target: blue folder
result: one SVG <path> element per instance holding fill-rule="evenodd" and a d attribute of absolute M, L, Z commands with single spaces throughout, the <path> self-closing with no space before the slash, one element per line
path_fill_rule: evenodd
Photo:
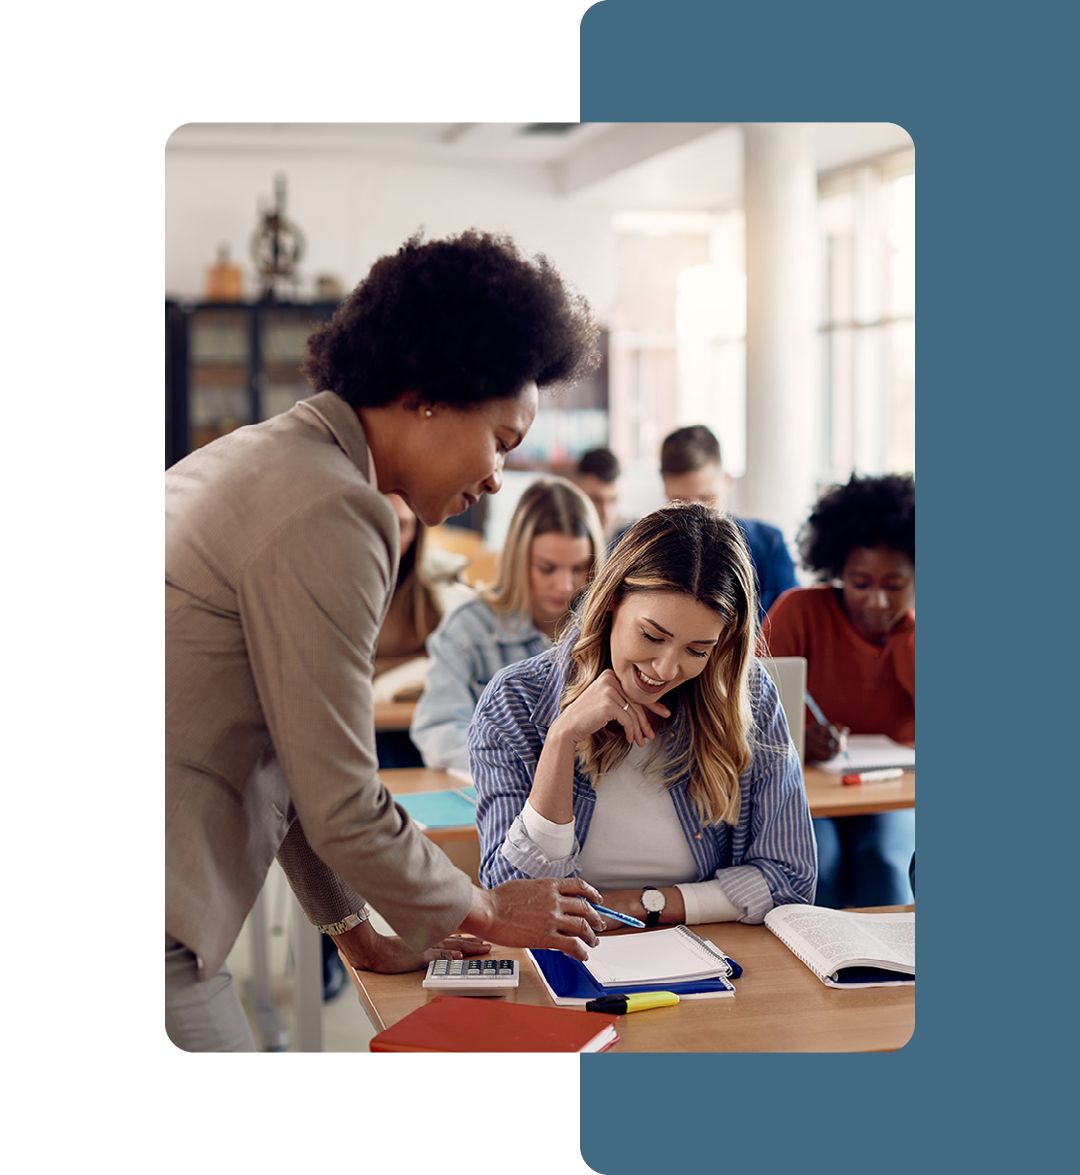
<path fill-rule="evenodd" d="M 729 979 L 717 978 L 677 984 L 665 984 L 652 988 L 640 985 L 628 987 L 605 986 L 599 983 L 582 963 L 560 951 L 548 949 L 530 949 L 529 954 L 557 996 L 564 998 L 588 1000 L 607 995 L 639 994 L 651 990 L 664 990 L 679 995 L 717 993 L 735 991 Z M 743 969 L 731 958 L 732 978 L 740 977 Z"/>
<path fill-rule="evenodd" d="M 475 788 L 462 787 L 459 791 L 451 790 L 413 793 L 394 796 L 395 800 L 418 824 L 427 829 L 449 828 L 475 824 L 477 808 L 466 796 L 469 792 L 475 797 Z"/>

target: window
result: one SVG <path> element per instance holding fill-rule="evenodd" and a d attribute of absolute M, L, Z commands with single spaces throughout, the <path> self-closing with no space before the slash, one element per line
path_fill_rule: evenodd
<path fill-rule="evenodd" d="M 914 402 L 914 152 L 906 152 L 877 165 L 861 167 L 832 176 L 820 184 L 821 302 L 820 352 L 822 399 L 820 450 L 820 480 L 824 483 L 845 479 L 853 469 L 865 474 L 915 470 Z"/>
<path fill-rule="evenodd" d="M 708 422 L 721 439 L 725 466 L 736 478 L 745 471 L 745 341 L 746 317 L 744 217 L 741 208 L 720 212 L 632 212 L 616 216 L 617 279 L 610 354 L 611 444 L 630 466 L 654 467 L 662 437 L 680 424 Z M 820 281 L 820 433 L 816 441 L 817 479 L 822 486 L 847 479 L 851 472 L 914 471 L 914 151 L 906 151 L 877 162 L 825 176 L 819 182 L 818 222 Z"/>

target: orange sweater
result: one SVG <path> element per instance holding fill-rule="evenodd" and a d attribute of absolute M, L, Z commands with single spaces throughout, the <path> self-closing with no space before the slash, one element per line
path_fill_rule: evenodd
<path fill-rule="evenodd" d="M 807 689 L 829 720 L 836 726 L 847 726 L 852 733 L 885 734 L 900 742 L 915 743 L 914 689 L 915 685 L 915 622 L 913 610 L 903 617 L 887 637 L 882 648 L 858 636 L 840 605 L 838 591 L 827 584 L 788 590 L 774 604 L 763 625 L 769 656 L 806 656 L 808 663 Z"/>

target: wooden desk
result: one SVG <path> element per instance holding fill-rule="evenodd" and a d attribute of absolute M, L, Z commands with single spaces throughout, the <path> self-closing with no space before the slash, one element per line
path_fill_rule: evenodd
<path fill-rule="evenodd" d="M 416 706 L 416 702 L 380 702 L 374 704 L 374 725 L 376 731 L 396 731 L 409 729 Z"/>
<path fill-rule="evenodd" d="M 843 786 L 840 776 L 826 772 L 816 766 L 804 766 L 804 780 L 812 817 L 835 817 L 870 814 L 915 807 L 915 772 L 905 772 L 901 779 L 853 786 Z"/>
<path fill-rule="evenodd" d="M 745 968 L 733 998 L 683 1000 L 679 1005 L 626 1015 L 618 1021 L 619 1040 L 610 1051 L 623 1052 L 857 1052 L 890 1051 L 903 1047 L 912 1036 L 915 1020 L 914 985 L 850 991 L 833 989 L 820 982 L 766 927 L 722 923 L 693 927 L 694 931 L 718 944 Z M 377 1031 L 394 1023 L 432 998 L 421 986 L 423 971 L 394 976 L 354 971 L 348 968 L 362 1003 Z M 519 959 L 522 982 L 507 1001 L 546 1005 L 552 1003 L 524 950 L 493 946 L 492 957 Z"/>
<path fill-rule="evenodd" d="M 907 771 L 900 780 L 846 787 L 842 785 L 840 776 L 831 774 L 809 765 L 804 770 L 804 779 L 812 817 L 827 817 L 868 814 L 892 810 L 915 807 L 915 774 Z M 424 768 L 405 768 L 379 772 L 381 779 L 392 794 L 449 789 L 460 785 L 460 781 L 443 771 Z M 462 830 L 434 830 L 428 834 L 434 840 L 463 838 L 471 827 L 471 836 L 476 836 L 475 825 Z"/>

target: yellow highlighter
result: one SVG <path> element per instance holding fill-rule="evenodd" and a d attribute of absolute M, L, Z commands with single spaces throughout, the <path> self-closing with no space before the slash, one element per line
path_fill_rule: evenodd
<path fill-rule="evenodd" d="M 666 991 L 652 991 L 635 994 L 625 995 L 609 995 L 588 1001 L 585 1006 L 587 1011 L 603 1012 L 616 1015 L 678 1004 L 680 998 L 677 994 Z"/>

